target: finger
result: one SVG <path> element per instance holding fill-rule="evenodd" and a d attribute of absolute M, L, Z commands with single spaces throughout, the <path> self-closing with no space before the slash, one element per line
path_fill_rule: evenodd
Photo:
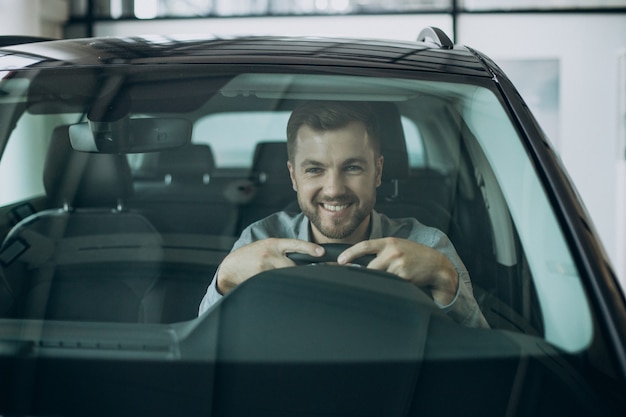
<path fill-rule="evenodd" d="M 372 269 L 380 271 L 390 272 L 391 264 L 389 259 L 383 256 L 376 256 L 367 266 L 368 269 Z"/>
<path fill-rule="evenodd" d="M 283 256 L 288 253 L 292 253 L 294 252 L 306 254 L 316 257 L 319 257 L 325 254 L 325 249 L 321 246 L 317 244 L 310 242 L 302 240 L 296 239 L 279 239 L 277 246 L 277 248 Z"/>
<path fill-rule="evenodd" d="M 384 246 L 377 240 L 367 240 L 358 243 L 350 247 L 344 251 L 338 256 L 337 260 L 339 264 L 347 264 L 360 257 L 366 255 L 377 255 L 381 251 Z"/>

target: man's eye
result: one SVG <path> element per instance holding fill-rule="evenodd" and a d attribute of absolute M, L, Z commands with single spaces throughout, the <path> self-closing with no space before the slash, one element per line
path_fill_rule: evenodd
<path fill-rule="evenodd" d="M 312 174 L 316 174 L 321 172 L 321 170 L 320 168 L 313 167 L 305 169 L 305 173 Z"/>
<path fill-rule="evenodd" d="M 355 165 L 349 165 L 351 166 L 347 166 L 346 169 L 347 171 L 352 172 L 362 171 L 363 170 L 361 166 Z"/>

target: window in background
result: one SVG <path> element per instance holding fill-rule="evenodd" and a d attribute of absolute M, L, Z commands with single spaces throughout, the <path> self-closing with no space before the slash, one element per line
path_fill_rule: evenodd
<path fill-rule="evenodd" d="M 513 2 L 500 0 L 460 0 L 460 7 L 465 10 L 470 11 L 505 11 L 526 10 L 530 9 L 535 10 L 551 10 L 574 9 L 587 9 L 620 8 L 626 7 L 626 0 L 517 0 Z"/>
<path fill-rule="evenodd" d="M 93 17 L 97 19 L 111 19 L 130 18 L 147 19 L 171 17 L 251 16 L 294 15 L 353 14 L 419 12 L 449 12 L 453 6 L 451 0 L 270 0 L 197 0 L 93 0 Z M 86 16 L 89 8 L 87 0 L 72 0 L 71 10 L 72 16 L 79 18 Z"/>
<path fill-rule="evenodd" d="M 98 19 L 110 19 L 131 18 L 146 19 L 176 17 L 252 16 L 343 14 L 368 14 L 381 13 L 432 12 L 493 11 L 599 9 L 626 8 L 626 0 L 518 0 L 514 2 L 502 0 L 438 0 L 240 0 L 236 1 L 228 0 L 93 0 L 93 18 Z M 88 14 L 88 0 L 71 0 L 72 16 L 79 18 L 84 17 Z"/>

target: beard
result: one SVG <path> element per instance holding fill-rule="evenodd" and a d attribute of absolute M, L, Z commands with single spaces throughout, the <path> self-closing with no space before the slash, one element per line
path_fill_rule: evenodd
<path fill-rule="evenodd" d="M 350 237 L 371 213 L 374 207 L 374 201 L 368 201 L 359 206 L 359 199 L 352 195 L 348 195 L 340 198 L 316 200 L 311 204 L 305 204 L 299 200 L 300 207 L 303 213 L 321 234 L 330 239 L 337 240 L 341 240 Z M 320 214 L 320 204 L 324 202 L 338 204 L 349 204 L 357 209 L 349 217 L 333 218 L 324 218 Z"/>

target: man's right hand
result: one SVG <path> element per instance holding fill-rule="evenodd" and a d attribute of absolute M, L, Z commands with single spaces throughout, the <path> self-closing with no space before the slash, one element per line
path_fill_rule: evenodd
<path fill-rule="evenodd" d="M 225 295 L 237 286 L 251 277 L 261 272 L 273 269 L 295 266 L 294 262 L 286 256 L 286 254 L 296 252 L 318 257 L 324 255 L 324 248 L 314 243 L 296 239 L 269 238 L 257 241 L 241 247 L 229 254 L 222 262 L 218 270 L 216 286 L 217 290 L 220 294 Z"/>

